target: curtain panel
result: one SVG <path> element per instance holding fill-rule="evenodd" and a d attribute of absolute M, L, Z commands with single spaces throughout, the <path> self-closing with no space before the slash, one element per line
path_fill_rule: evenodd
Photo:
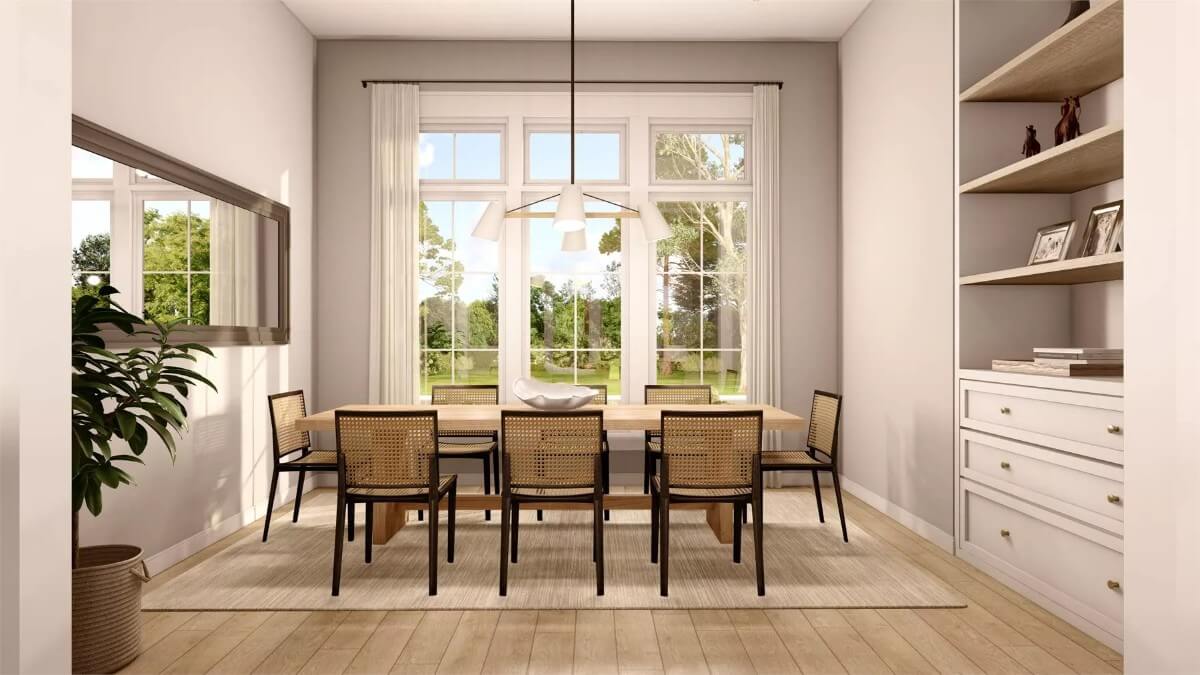
<path fill-rule="evenodd" d="M 220 326 L 260 326 L 258 302 L 260 286 L 259 215 L 217 199 L 210 200 L 210 324 Z"/>
<path fill-rule="evenodd" d="M 370 85 L 371 105 L 371 228 L 369 346 L 369 400 L 373 403 L 413 403 L 417 400 L 416 387 L 419 364 L 418 333 L 418 284 L 417 267 L 419 203 L 419 89 L 417 85 L 377 83 Z"/>

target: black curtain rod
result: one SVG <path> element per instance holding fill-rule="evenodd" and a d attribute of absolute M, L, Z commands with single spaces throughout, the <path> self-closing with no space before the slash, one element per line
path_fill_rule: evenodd
<path fill-rule="evenodd" d="M 780 81 L 702 80 L 616 80 L 576 79 L 575 84 L 616 85 L 626 84 L 639 85 L 772 85 L 782 89 L 784 83 Z M 361 80 L 363 89 L 370 83 L 420 84 L 545 84 L 570 85 L 572 80 L 560 79 L 519 79 L 513 80 L 443 79 L 405 80 L 383 79 Z"/>

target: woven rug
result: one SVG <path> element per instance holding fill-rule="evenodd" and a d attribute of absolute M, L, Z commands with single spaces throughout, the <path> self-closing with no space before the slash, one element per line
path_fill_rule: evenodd
<path fill-rule="evenodd" d="M 362 512 L 356 539 L 345 547 L 340 597 L 330 595 L 335 495 L 323 492 L 305 500 L 300 521 L 294 525 L 287 516 L 272 522 L 269 543 L 250 535 L 146 593 L 142 606 L 149 610 L 310 610 L 680 608 L 881 608 L 966 606 L 964 598 L 893 548 L 848 520 L 850 544 L 842 541 L 833 503 L 826 504 L 827 523 L 819 524 L 811 490 L 769 490 L 766 495 L 764 526 L 766 597 L 756 596 L 752 530 L 744 528 L 743 563 L 733 564 L 731 546 L 719 543 L 705 522 L 704 511 L 673 511 L 671 518 L 670 597 L 658 594 L 658 567 L 649 560 L 649 512 L 615 510 L 605 528 L 606 595 L 597 598 L 591 552 L 591 512 L 546 511 L 542 523 L 524 511 L 521 518 L 519 563 L 510 566 L 508 597 L 498 596 L 500 530 L 497 512 L 489 523 L 479 511 L 459 511 L 456 535 L 456 562 L 445 563 L 445 519 L 441 519 L 438 596 L 427 596 L 427 523 L 411 522 L 386 544 L 374 546 L 372 564 L 363 563 Z"/>

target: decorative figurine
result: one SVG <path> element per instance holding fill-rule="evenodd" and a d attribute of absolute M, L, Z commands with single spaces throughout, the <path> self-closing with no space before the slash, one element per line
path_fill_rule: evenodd
<path fill-rule="evenodd" d="M 1035 155 L 1040 152 L 1041 147 L 1036 137 L 1036 128 L 1032 125 L 1026 126 L 1026 135 L 1022 150 L 1023 156 L 1027 158 Z"/>
<path fill-rule="evenodd" d="M 1070 5 L 1068 16 L 1063 24 L 1064 26 L 1072 21 L 1082 14 L 1090 9 L 1090 4 L 1089 0 L 1073 0 Z"/>
<path fill-rule="evenodd" d="M 1081 108 L 1079 97 L 1066 97 L 1060 109 L 1062 117 L 1055 129 L 1055 146 L 1060 145 L 1065 141 L 1073 140 L 1080 135 L 1079 112 Z"/>

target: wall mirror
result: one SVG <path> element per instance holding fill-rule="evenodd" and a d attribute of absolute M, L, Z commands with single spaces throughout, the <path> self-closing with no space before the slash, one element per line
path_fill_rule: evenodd
<path fill-rule="evenodd" d="M 287 344 L 289 335 L 288 278 L 289 207 L 76 116 L 73 120 L 72 177 L 72 298 L 97 293 L 101 285 L 112 285 L 121 291 L 116 299 L 125 309 L 147 318 L 184 319 L 175 339 L 217 346 Z M 118 344 L 139 341 L 115 331 L 105 337 Z"/>

